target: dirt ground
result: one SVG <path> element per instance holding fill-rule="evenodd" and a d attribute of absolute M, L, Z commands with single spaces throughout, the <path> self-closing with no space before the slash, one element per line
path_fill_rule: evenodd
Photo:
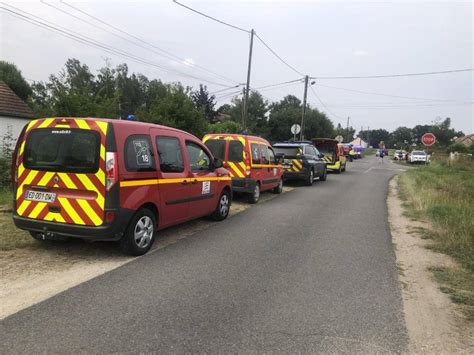
<path fill-rule="evenodd" d="M 44 300 L 54 295 L 116 268 L 135 259 L 135 258 L 122 255 L 116 243 L 88 243 L 78 240 L 71 240 L 61 243 L 42 243 L 34 241 L 22 231 L 10 227 L 9 233 L 17 233 L 19 238 L 23 238 L 21 248 L 10 247 L 0 251 L 0 313 L 0 320 L 21 310 Z M 214 222 L 203 218 L 174 227 L 159 232 L 158 236 L 150 253 L 163 248 L 206 228 L 210 227 Z M 230 211 L 229 218 L 253 206 L 242 197 L 237 196 L 234 200 Z M 262 194 L 260 204 L 279 196 L 270 192 Z M 3 218 L 1 229 L 4 234 L 7 229 L 6 223 L 12 224 L 10 219 Z M 284 193 L 291 191 L 293 187 L 284 187 Z"/>
<path fill-rule="evenodd" d="M 426 248 L 429 244 L 429 240 L 423 239 L 419 233 L 420 229 L 430 229 L 430 224 L 425 221 L 415 221 L 403 215 L 404 209 L 398 193 L 397 177 L 390 182 L 387 202 L 389 214 L 389 219 L 401 282 L 406 324 L 410 341 L 409 352 L 416 354 L 433 354 L 474 353 L 474 330 L 473 324 L 466 321 L 447 295 L 441 292 L 429 268 L 437 266 L 456 267 L 455 262 L 448 256 L 434 252 Z"/>

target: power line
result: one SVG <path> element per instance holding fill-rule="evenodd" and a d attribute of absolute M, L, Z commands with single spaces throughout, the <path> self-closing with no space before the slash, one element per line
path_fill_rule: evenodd
<path fill-rule="evenodd" d="M 324 103 L 311 85 L 309 85 L 310 88 L 312 92 L 317 99 L 321 104 L 328 112 L 330 114 L 335 117 L 341 119 L 345 119 L 333 113 Z"/>
<path fill-rule="evenodd" d="M 244 84 L 240 84 L 230 87 L 218 90 L 211 93 L 209 94 L 211 95 L 215 95 L 215 94 L 230 90 L 238 87 L 243 85 Z"/>
<path fill-rule="evenodd" d="M 416 100 L 426 101 L 453 102 L 467 102 L 469 101 L 464 101 L 448 99 L 437 99 L 423 98 L 415 97 L 403 96 L 373 92 L 344 88 L 326 85 L 321 84 L 317 83 L 316 85 L 323 87 L 339 90 L 370 95 L 398 98 Z"/>
<path fill-rule="evenodd" d="M 434 75 L 454 73 L 474 71 L 474 68 L 466 68 L 462 69 L 459 69 L 440 71 L 409 73 L 398 74 L 382 75 L 358 76 L 325 76 L 327 77 L 317 76 L 311 77 L 311 79 L 368 79 L 387 78 L 404 77 L 419 76 Z"/>
<path fill-rule="evenodd" d="M 7 12 L 11 15 L 24 21 L 56 33 L 86 45 L 101 49 L 109 53 L 127 58 L 139 63 L 154 67 L 166 72 L 173 72 L 179 75 L 207 82 L 215 85 L 227 87 L 226 85 L 175 70 L 167 68 L 145 59 L 108 45 L 76 32 L 69 30 L 57 25 L 53 25 L 51 22 L 8 4 L 2 3 L 3 4 L 29 15 L 27 16 L 4 7 L 0 7 L 0 9 Z M 36 20 L 35 18 L 39 19 L 41 20 Z"/>
<path fill-rule="evenodd" d="M 254 90 L 258 90 L 267 88 L 271 87 L 280 86 L 280 85 L 292 83 L 299 82 L 303 79 L 301 78 L 297 78 L 299 79 L 296 79 L 288 81 L 278 83 L 270 84 L 263 86 L 253 88 Z"/>
<path fill-rule="evenodd" d="M 275 52 L 257 33 L 255 33 L 255 35 L 266 48 L 277 58 L 284 64 L 299 75 L 303 76 L 306 74 L 304 74 L 291 65 Z"/>
<path fill-rule="evenodd" d="M 234 25 L 228 23 L 211 16 L 194 9 L 179 2 L 175 0 L 173 0 L 174 3 L 191 11 L 200 15 L 227 26 L 243 32 L 250 33 L 250 31 Z"/>
<path fill-rule="evenodd" d="M 88 13 L 77 7 L 70 4 L 63 0 L 60 0 L 61 3 L 93 19 L 98 22 L 119 32 L 135 40 L 136 41 L 132 41 L 104 28 L 91 23 L 66 11 L 56 7 L 43 1 L 40 1 L 48 6 L 52 7 L 70 16 L 71 16 L 113 35 L 135 45 L 150 51 L 181 64 L 185 63 L 185 65 L 201 69 L 222 79 L 235 83 L 238 83 L 236 81 L 197 64 L 186 62 L 186 60 L 174 54 L 138 37 L 111 24 L 106 22 L 102 19 Z M 144 46 L 136 42 L 137 41 L 153 48 L 153 49 Z M 160 52 L 156 52 L 154 49 L 158 50 Z"/>

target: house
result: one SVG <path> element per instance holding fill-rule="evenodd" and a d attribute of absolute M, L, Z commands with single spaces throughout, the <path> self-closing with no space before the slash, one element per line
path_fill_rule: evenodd
<path fill-rule="evenodd" d="M 2 81 L 0 81 L 0 146 L 3 138 L 8 132 L 11 132 L 13 137 L 13 143 L 15 143 L 25 125 L 34 117 L 33 113 L 26 103 L 21 99 Z"/>
<path fill-rule="evenodd" d="M 368 143 L 363 140 L 363 139 L 359 137 L 350 142 L 353 146 L 360 146 L 365 149 L 368 148 Z"/>
<path fill-rule="evenodd" d="M 466 146 L 469 146 L 474 143 L 474 134 L 470 134 L 465 136 L 457 138 L 455 141 L 456 144 L 462 144 Z"/>

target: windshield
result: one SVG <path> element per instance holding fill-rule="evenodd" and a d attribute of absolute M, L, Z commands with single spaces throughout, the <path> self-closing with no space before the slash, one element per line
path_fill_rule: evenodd
<path fill-rule="evenodd" d="M 217 158 L 221 160 L 225 160 L 225 147 L 226 141 L 221 139 L 210 139 L 205 142 L 205 144 L 209 149 L 215 158 Z"/>
<path fill-rule="evenodd" d="M 91 130 L 71 129 L 36 129 L 30 132 L 27 138 L 24 156 L 24 164 L 26 169 L 43 170 L 57 172 L 94 173 L 98 170 L 99 164 L 99 158 L 100 136 L 97 132 Z"/>
<path fill-rule="evenodd" d="M 301 148 L 299 147 L 273 147 L 275 152 L 275 154 L 285 154 L 283 155 L 287 158 L 294 157 L 292 158 L 299 156 L 301 151 Z"/>

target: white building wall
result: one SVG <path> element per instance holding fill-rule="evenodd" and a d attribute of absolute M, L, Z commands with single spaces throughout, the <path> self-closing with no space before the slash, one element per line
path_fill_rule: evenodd
<path fill-rule="evenodd" d="M 1 144 L 2 139 L 9 129 L 9 125 L 11 128 L 12 134 L 13 136 L 14 142 L 15 144 L 24 126 L 29 122 L 30 122 L 30 119 L 17 118 L 13 117 L 4 116 L 0 116 L 0 144 Z"/>

